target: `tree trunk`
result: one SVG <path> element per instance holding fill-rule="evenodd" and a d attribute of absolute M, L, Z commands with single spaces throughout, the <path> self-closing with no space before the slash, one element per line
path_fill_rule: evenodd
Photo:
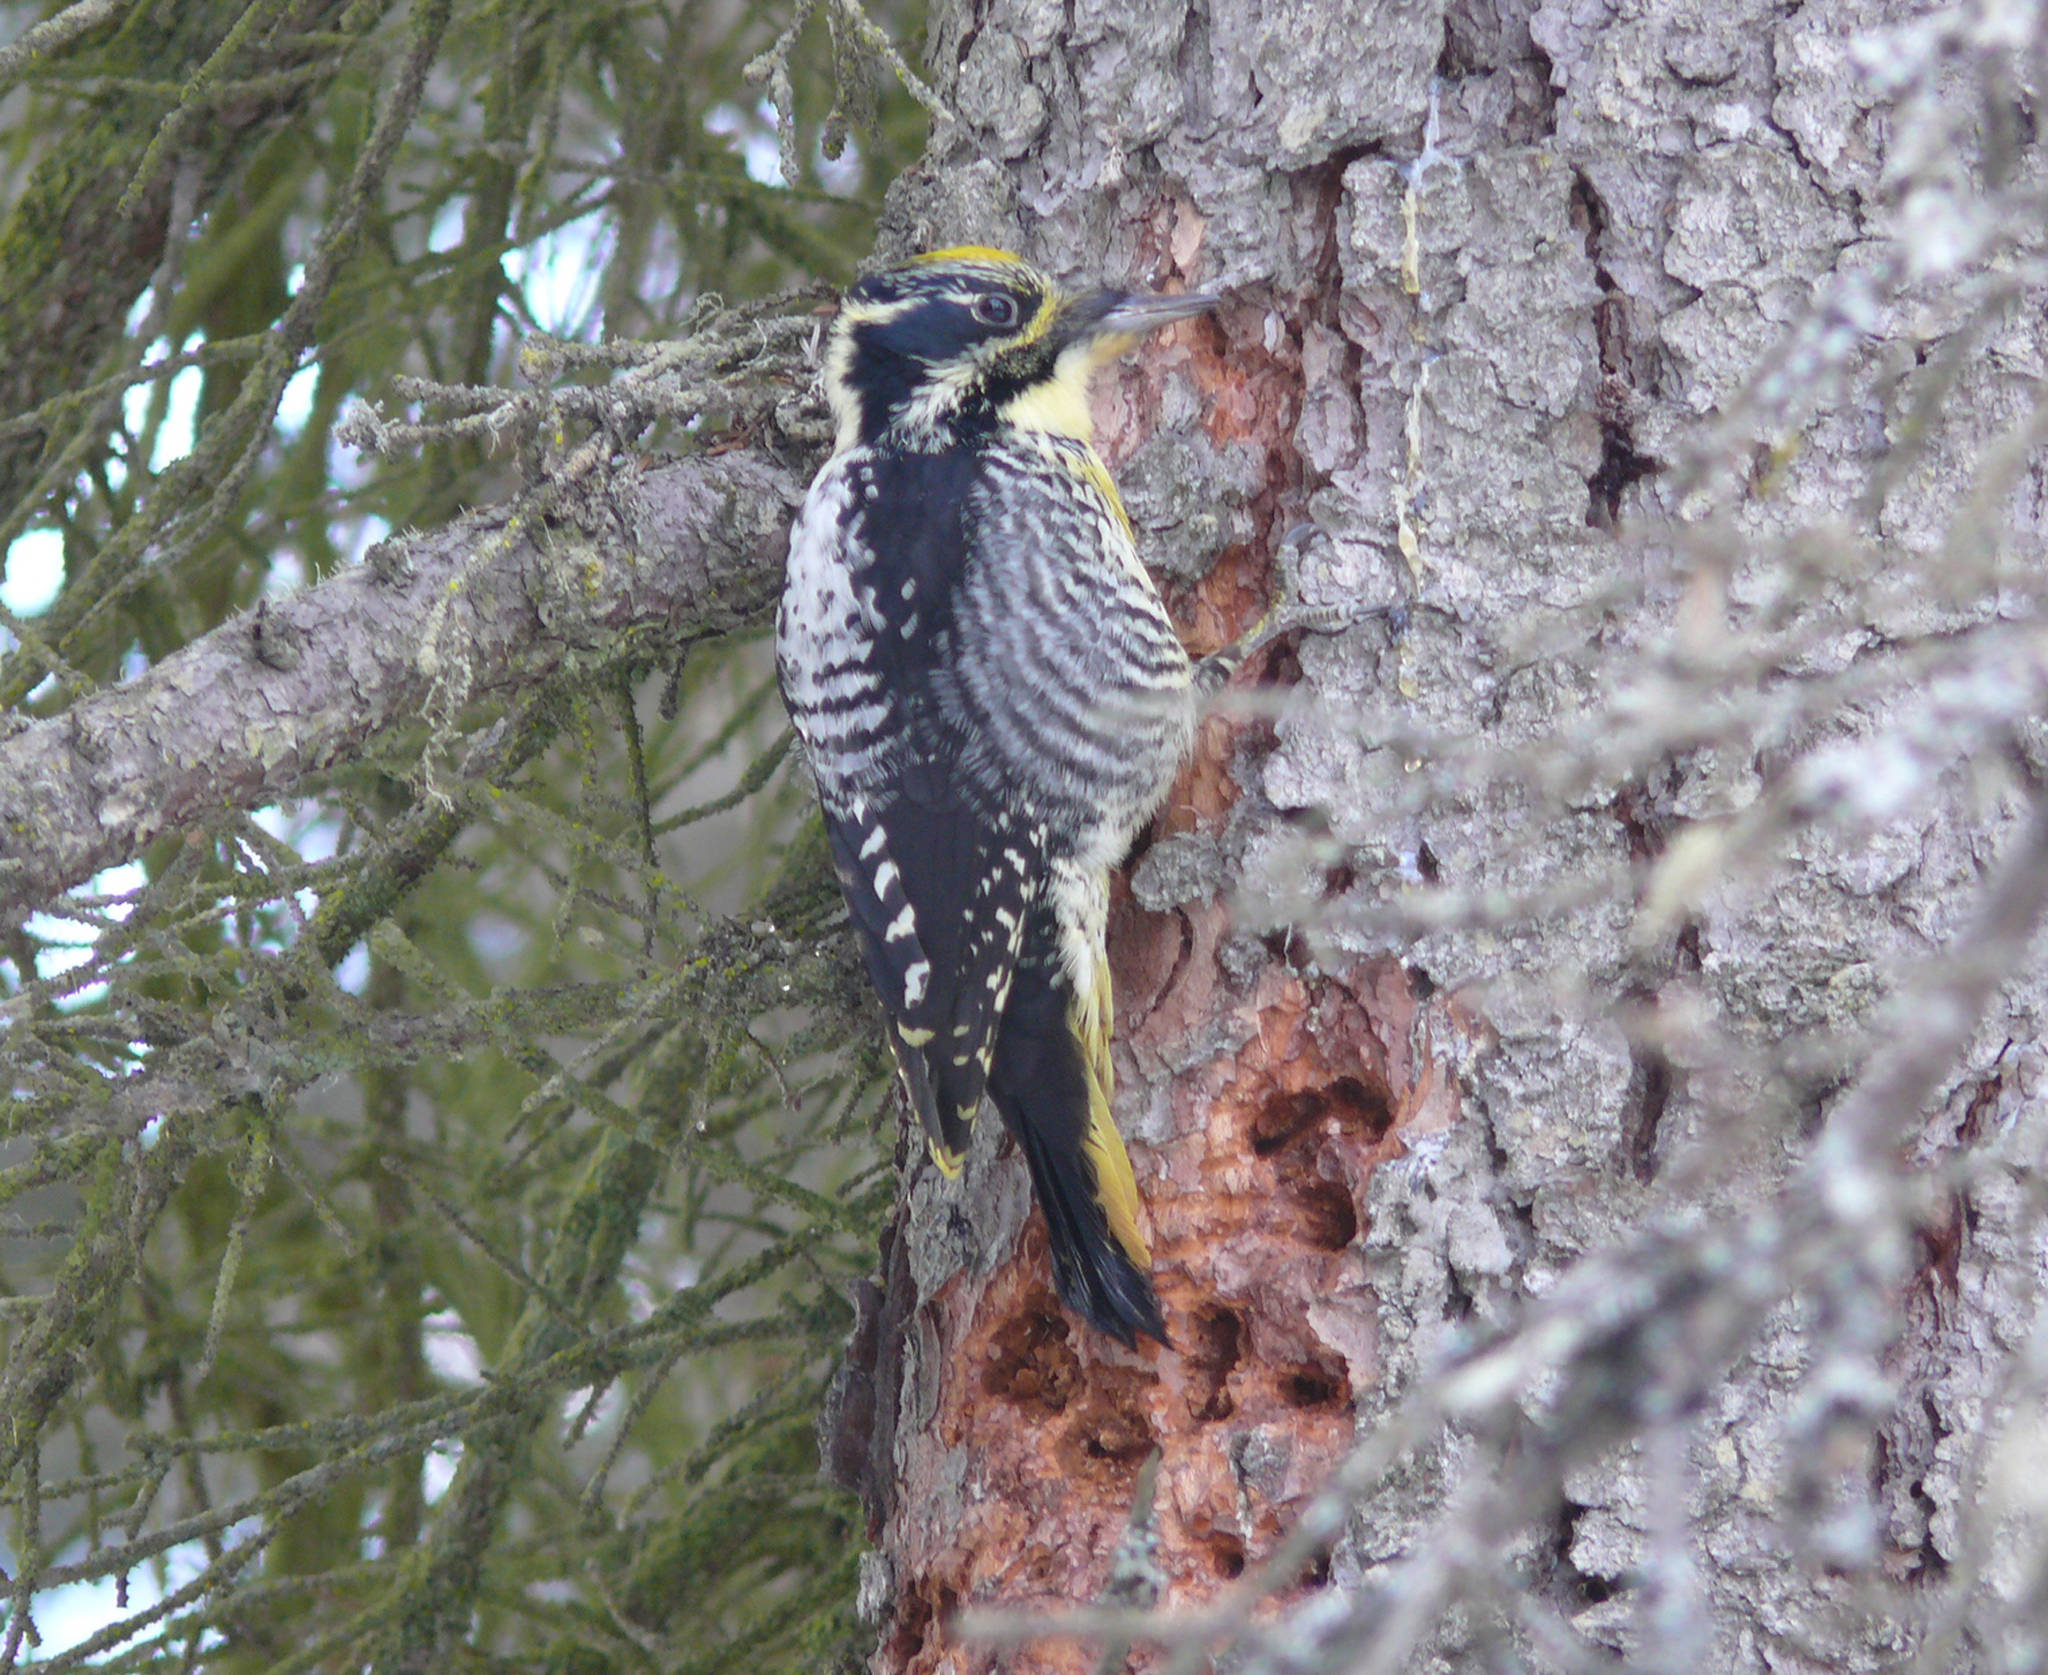
<path fill-rule="evenodd" d="M 1986 240 L 2037 238 L 2006 196 L 2035 178 L 2019 69 L 1955 20 L 1876 40 L 1859 80 L 1848 42 L 1889 15 L 1857 0 L 1779 7 L 1363 4 L 1057 6 L 940 0 L 928 58 L 955 123 L 890 198 L 884 248 L 1008 244 L 1057 272 L 1227 293 L 1220 310 L 1138 355 L 1097 403 L 1105 449 L 1191 647 L 1213 649 L 1263 608 L 1280 535 L 1305 521 L 1303 591 L 1357 607 L 1356 625 L 1269 656 L 1203 742 L 1134 870 L 1116 920 L 1118 1116 L 1132 1141 L 1173 1348 L 1124 1352 L 1060 1311 L 1020 1160 L 985 1132 L 963 1187 L 919 1175 L 830 1442 L 878 1522 L 876 1671 L 1095 1668 L 1087 1638 L 976 1639 L 955 1611 L 1164 1599 L 1168 1644 L 1237 1639 L 1281 1667 L 1392 1667 L 1506 1638 L 1540 1668 L 1621 1652 L 1719 1670 L 1869 1668 L 1914 1644 L 1928 1585 L 1947 1587 L 1971 1648 L 1996 1511 L 1971 1514 L 1994 1380 L 2025 1333 L 2042 1267 L 2034 1074 L 2043 994 L 2023 877 L 1977 940 L 1979 988 L 1937 970 L 2039 782 L 2039 656 L 1998 637 L 2038 588 L 2040 294 L 1987 284 Z M 1254 1609 L 1247 1584 L 1350 1456 L 1344 1491 L 1262 1586 L 1297 1610 Z M 1112 1570 L 1146 1459 L 1159 1450 L 1153 1560 Z M 1482 1400 L 1456 1368 L 1511 1367 Z"/>

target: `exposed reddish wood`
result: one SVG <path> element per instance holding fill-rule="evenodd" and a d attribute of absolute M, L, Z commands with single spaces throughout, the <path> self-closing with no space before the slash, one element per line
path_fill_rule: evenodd
<path fill-rule="evenodd" d="M 1226 991 L 1214 955 L 1227 920 L 1220 906 L 1148 916 L 1124 902 L 1115 946 L 1126 1009 L 1119 1048 L 1128 1084 L 1161 1086 L 1172 1139 L 1132 1149 L 1150 1215 L 1156 1278 L 1175 1347 L 1129 1352 L 1073 1324 L 1051 1293 L 1042 1219 L 1033 1212 L 1015 1254 L 984 1280 L 958 1279 L 933 1304 L 935 1340 L 955 1346 L 936 1376 L 936 1409 L 909 1448 L 906 1490 L 883 1537 L 900 1580 L 895 1627 L 876 1668 L 914 1672 L 1090 1670 L 1093 1649 L 1050 1643 L 1001 1656 L 954 1640 L 946 1619 L 961 1604 L 1056 1608 L 1101 1590 L 1146 1456 L 1163 1450 L 1157 1514 L 1169 1600 L 1196 1600 L 1265 1555 L 1352 1442 L 1354 1390 L 1377 1377 L 1376 1311 L 1357 1238 L 1370 1171 L 1457 1117 L 1456 1085 L 1427 1045 L 1434 1031 L 1462 1026 L 1443 1002 L 1420 1003 L 1399 965 L 1375 962 L 1328 981 L 1270 969 L 1247 996 Z M 1159 1081 L 1162 1056 L 1220 1017 L 1235 1018 L 1250 1038 L 1242 1048 Z"/>

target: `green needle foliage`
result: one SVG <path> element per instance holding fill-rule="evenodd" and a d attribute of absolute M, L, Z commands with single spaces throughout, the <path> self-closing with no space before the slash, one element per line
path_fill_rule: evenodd
<path fill-rule="evenodd" d="M 819 1480 L 811 1426 L 893 1190 L 876 1053 L 757 627 L 716 643 L 631 646 L 507 702 L 451 703 L 302 782 L 291 805 L 218 817 L 0 927 L 0 1346 L 0 1668 L 700 1670 L 831 1667 L 852 1646 L 859 1512 Z M 765 438 L 797 462 L 817 432 L 799 352 L 819 298 L 868 248 L 882 190 L 923 143 L 914 5 L 633 0 L 98 0 L 1 7 L 0 163 L 0 685 L 13 727 L 51 719 L 241 614 L 474 507 L 532 499 L 536 461 L 595 443 L 616 470 L 699 446 Z M 658 361 L 639 398 L 603 409 L 575 397 Z"/>

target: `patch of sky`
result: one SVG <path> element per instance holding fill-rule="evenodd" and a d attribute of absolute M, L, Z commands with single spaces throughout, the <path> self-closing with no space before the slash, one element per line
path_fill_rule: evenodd
<path fill-rule="evenodd" d="M 466 1387 L 477 1386 L 482 1380 L 483 1358 L 474 1338 L 467 1330 L 459 1313 L 451 1308 L 445 1308 L 425 1317 L 422 1323 L 422 1354 L 430 1368 L 449 1383 Z"/>
<path fill-rule="evenodd" d="M 448 1441 L 431 1446 L 422 1459 L 421 1477 L 423 1498 L 429 1506 L 437 1503 L 454 1481 L 461 1456 L 460 1442 Z"/>
<path fill-rule="evenodd" d="M 203 370 L 196 366 L 186 366 L 171 375 L 168 391 L 162 396 L 162 412 L 155 435 L 149 465 L 151 472 L 160 472 L 190 452 L 195 438 L 197 408 L 204 381 Z M 194 333 L 179 350 L 166 339 L 159 338 L 148 349 L 142 378 L 125 389 L 122 400 L 124 422 L 129 434 L 141 438 L 159 398 L 159 379 L 148 374 L 150 366 L 161 366 L 179 354 L 204 346 L 204 335 Z"/>
<path fill-rule="evenodd" d="M 33 527 L 20 534 L 7 549 L 4 576 L 0 581 L 0 604 L 18 617 L 32 617 L 47 609 L 62 589 L 65 573 L 63 536 L 57 529 L 46 527 Z M 6 649 L 13 649 L 13 636 L 4 636 Z"/>
<path fill-rule="evenodd" d="M 367 943 L 359 940 L 348 952 L 335 968 L 334 979 L 338 987 L 350 994 L 359 995 L 363 993 L 370 975 L 370 960 Z"/>
<path fill-rule="evenodd" d="M 125 1591 L 113 1576 L 71 1583 L 36 1594 L 31 1610 L 39 1639 L 37 1657 L 39 1662 L 75 1649 L 125 1619 L 150 1610 L 170 1594 L 192 1582 L 207 1568 L 208 1558 L 204 1546 L 196 1541 L 173 1546 L 144 1564 L 125 1572 Z M 255 1532 L 253 1520 L 231 1526 L 224 1545 L 232 1548 Z M 201 1649 L 220 1644 L 210 1632 L 202 1638 Z"/>
<path fill-rule="evenodd" d="M 610 225 L 594 215 L 579 219 L 506 252 L 502 264 L 507 278 L 519 289 L 527 312 L 541 330 L 566 340 L 586 340 L 594 336 L 603 275 L 613 242 Z"/>
<path fill-rule="evenodd" d="M 332 859 L 338 851 L 342 823 L 319 803 L 310 801 L 289 807 L 270 805 L 252 812 L 252 823 L 295 853 L 307 864 L 316 865 Z M 312 888 L 301 888 L 293 894 L 301 914 L 310 917 L 318 908 L 319 896 Z"/>
<path fill-rule="evenodd" d="M 287 383 L 280 397 L 274 421 L 277 427 L 290 437 L 302 431 L 312 414 L 319 378 L 318 364 L 310 364 L 300 368 Z"/>
<path fill-rule="evenodd" d="M 36 947 L 34 978 L 60 985 L 54 1001 L 61 1011 L 92 1004 L 107 993 L 104 981 L 88 982 L 66 989 L 61 980 L 90 962 L 101 930 L 88 921 L 40 912 L 30 915 L 23 928 Z M 140 890 L 147 879 L 140 863 L 125 863 L 99 873 L 81 893 L 102 898 L 129 896 Z M 126 918 L 132 908 L 128 902 L 101 900 L 93 910 L 117 922 Z"/>
<path fill-rule="evenodd" d="M 106 983 L 96 980 L 63 989 L 62 979 L 90 963 L 103 928 L 89 920 L 48 913 L 31 914 L 24 927 L 36 949 L 34 978 L 60 985 L 54 1002 L 62 1011 L 90 1005 L 106 995 Z M 286 807 L 273 805 L 255 811 L 251 817 L 261 829 L 298 854 L 307 863 L 316 865 L 335 858 L 341 834 L 341 823 L 319 804 L 311 801 Z M 147 884 L 146 870 L 138 861 L 105 869 L 78 893 L 95 899 L 91 911 L 118 924 L 129 916 L 133 904 L 116 898 L 133 896 Z M 368 955 L 359 943 L 336 971 L 336 981 L 349 993 L 360 993 L 368 975 Z M 300 914 L 309 917 L 318 909 L 319 896 L 312 888 L 300 888 L 292 894 Z M 244 845 L 244 853 L 255 864 L 264 864 L 264 858 Z M 271 927 L 289 941 L 289 932 L 282 924 Z M 277 945 L 276 937 L 259 938 L 263 945 Z"/>
<path fill-rule="evenodd" d="M 608 1427 L 624 1409 L 624 1396 L 619 1384 L 614 1381 L 592 1400 L 593 1389 L 587 1385 L 570 1392 L 563 1398 L 560 1409 L 561 1420 L 566 1425 L 577 1428 L 584 1437 Z"/>
<path fill-rule="evenodd" d="M 262 590 L 264 599 L 274 602 L 285 600 L 296 594 L 307 584 L 307 572 L 302 556 L 294 547 L 285 546 L 275 549 L 262 580 Z"/>
<path fill-rule="evenodd" d="M 292 847 L 309 865 L 331 860 L 337 852 L 340 836 L 340 823 L 320 804 L 311 801 L 288 806 L 272 805 L 254 811 L 251 818 L 261 829 Z"/>
<path fill-rule="evenodd" d="M 822 186 L 830 194 L 840 197 L 851 196 L 859 190 L 865 175 L 863 162 L 858 144 L 849 137 L 837 159 L 827 158 L 820 149 L 815 165 Z"/>
<path fill-rule="evenodd" d="M 476 915 L 472 922 L 470 933 L 472 945 L 481 958 L 495 965 L 506 967 L 527 951 L 530 941 L 527 929 L 508 917 L 486 910 Z"/>
<path fill-rule="evenodd" d="M 776 113 L 771 102 L 763 99 L 751 110 L 729 101 L 712 107 L 705 115 L 705 128 L 711 134 L 732 139 L 750 178 L 761 184 L 780 187 L 785 184 L 780 163 Z"/>
<path fill-rule="evenodd" d="M 164 414 L 156 433 L 149 466 L 151 473 L 159 473 L 191 452 L 195 436 L 197 408 L 204 381 L 203 371 L 197 367 L 186 367 L 173 375 Z M 130 398 L 139 392 L 130 390 Z"/>
<path fill-rule="evenodd" d="M 731 102 L 718 103 L 705 114 L 706 131 L 731 140 L 751 180 L 777 188 L 786 185 L 780 161 L 780 119 L 771 101 L 763 98 L 750 108 Z M 821 185 L 828 192 L 842 197 L 857 191 L 865 174 L 858 145 L 849 140 L 836 160 L 824 156 L 821 148 L 813 154 L 813 167 Z"/>
<path fill-rule="evenodd" d="M 61 590 L 65 575 L 62 535 L 50 527 L 32 527 L 16 538 L 6 552 L 4 580 L 0 580 L 0 603 L 17 616 L 30 617 L 48 608 Z M 195 437 L 197 409 L 204 378 L 199 367 L 186 367 L 172 375 L 151 452 L 150 471 L 159 473 L 191 451 Z M 123 392 L 123 419 L 130 434 L 139 435 L 146 426 L 157 389 L 156 381 L 146 376 Z M 149 350 L 149 360 L 160 364 L 173 356 L 170 342 L 160 338 Z M 110 479 L 118 489 L 125 481 L 126 467 L 119 460 L 108 461 Z M 139 301 L 130 318 L 138 326 L 147 309 Z M 205 340 L 196 334 L 187 346 L 195 347 Z M 11 636 L 0 649 L 13 649 Z"/>
<path fill-rule="evenodd" d="M 464 239 L 467 217 L 468 199 L 466 195 L 458 195 L 443 202 L 438 207 L 428 231 L 427 246 L 430 253 L 444 254 L 460 247 Z"/>
<path fill-rule="evenodd" d="M 360 562 L 371 547 L 390 536 L 392 532 L 391 526 L 386 519 L 373 515 L 363 517 L 356 529 L 348 553 L 350 562 Z"/>

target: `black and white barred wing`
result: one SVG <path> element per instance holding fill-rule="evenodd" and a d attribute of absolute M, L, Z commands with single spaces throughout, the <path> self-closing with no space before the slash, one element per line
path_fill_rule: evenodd
<path fill-rule="evenodd" d="M 905 1086 L 942 1170 L 957 1170 L 983 1090 L 1029 904 L 1045 865 L 1038 837 L 1001 805 L 972 795 L 961 765 L 968 748 L 948 668 L 950 593 L 965 564 L 961 508 L 971 469 L 965 462 L 923 461 L 915 497 L 897 477 L 909 468 L 904 460 L 856 454 L 828 469 L 813 490 L 795 535 L 778 632 L 778 658 L 784 694 L 814 767 L 832 855 L 867 969 L 890 1020 L 890 1044 Z M 893 505 L 919 503 L 923 517 L 885 530 L 872 529 L 866 510 L 878 497 Z"/>
<path fill-rule="evenodd" d="M 1009 995 L 1037 863 L 1030 849 L 957 797 L 939 803 L 907 794 L 826 817 L 828 841 L 867 968 L 891 1022 L 891 1045 L 906 1089 L 928 1135 L 934 1158 L 947 1173 L 957 1172 L 986 1083 L 997 1030 Z"/>

